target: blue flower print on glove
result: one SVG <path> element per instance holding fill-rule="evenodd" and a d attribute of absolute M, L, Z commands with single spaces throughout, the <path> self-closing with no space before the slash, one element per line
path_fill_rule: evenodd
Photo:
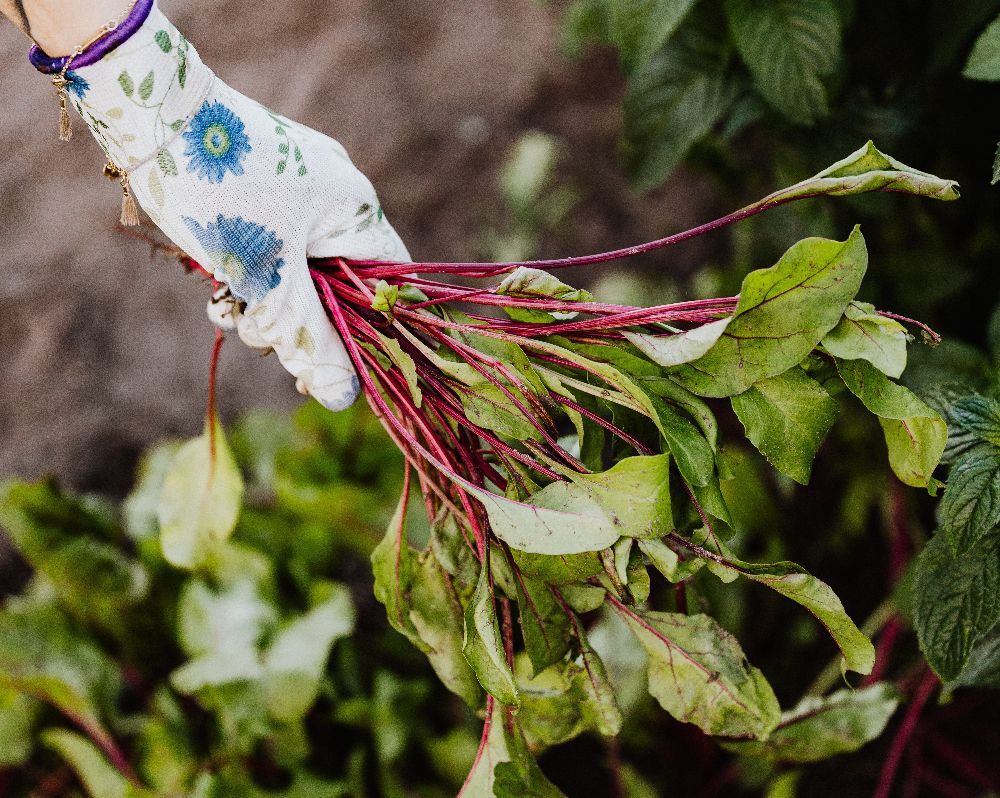
<path fill-rule="evenodd" d="M 182 136 L 188 143 L 184 155 L 188 160 L 187 171 L 197 173 L 198 177 L 213 183 L 222 183 L 227 171 L 237 176 L 245 174 L 242 161 L 252 148 L 246 135 L 243 121 L 221 102 L 205 102 L 191 121 L 188 129 Z"/>
<path fill-rule="evenodd" d="M 221 272 L 221 276 L 229 285 L 233 295 L 248 303 L 255 303 L 261 300 L 281 282 L 281 270 L 285 262 L 279 255 L 285 243 L 274 232 L 240 217 L 226 217 L 220 214 L 214 222 L 210 222 L 204 227 L 190 217 L 183 217 L 185 224 L 208 254 L 214 267 Z"/>
<path fill-rule="evenodd" d="M 68 71 L 65 76 L 69 82 L 66 86 L 66 90 L 78 100 L 83 100 L 90 87 L 89 82 L 75 71 Z"/>

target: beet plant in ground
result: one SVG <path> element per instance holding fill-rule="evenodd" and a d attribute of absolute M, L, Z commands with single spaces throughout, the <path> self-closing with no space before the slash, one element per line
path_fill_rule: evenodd
<path fill-rule="evenodd" d="M 912 331 L 935 343 L 930 329 L 856 298 L 868 265 L 864 237 L 856 228 L 842 241 L 812 238 L 796 243 L 774 266 L 748 273 L 738 296 L 640 308 L 604 303 L 562 281 L 554 270 L 654 251 L 794 201 L 880 190 L 954 200 L 956 185 L 900 164 L 869 145 L 823 172 L 715 222 L 656 242 L 602 255 L 510 264 L 316 262 L 313 278 L 359 370 L 366 399 L 405 459 L 402 497 L 373 558 L 375 592 L 391 625 L 424 654 L 442 684 L 481 718 L 481 733 L 459 793 L 468 796 L 561 795 L 536 763 L 538 754 L 587 732 L 611 739 L 625 731 L 623 708 L 635 703 L 612 674 L 626 650 L 647 661 L 647 690 L 665 711 L 749 759 L 805 764 L 857 749 L 882 733 L 900 698 L 866 633 L 851 620 L 831 586 L 791 561 L 749 563 L 730 550 L 736 523 L 721 482 L 734 480 L 734 460 L 723 455 L 720 429 L 742 425 L 746 438 L 787 481 L 808 483 L 814 458 L 846 402 L 879 419 L 890 469 L 906 485 L 937 492 L 934 472 L 947 443 L 945 420 L 900 383 Z M 275 614 L 267 563 L 231 542 L 245 486 L 224 434 L 210 411 L 205 434 L 150 465 L 149 490 L 136 494 L 132 507 L 156 508 L 155 533 L 139 549 L 191 574 L 177 603 L 183 659 L 170 674 L 170 691 L 191 697 L 214 722 L 210 737 L 226 743 L 208 758 L 195 756 L 168 789 L 152 767 L 137 773 L 87 703 L 65 703 L 58 667 L 41 690 L 16 654 L 6 654 L 0 669 L 18 701 L 52 703 L 89 738 L 48 731 L 44 740 L 78 770 L 92 794 L 197 794 L 249 794 L 247 757 L 266 739 L 270 756 L 294 775 L 287 795 L 359 794 L 356 782 L 319 784 L 315 774 L 319 744 L 303 725 L 331 677 L 323 676 L 330 647 L 353 627 L 353 613 L 335 585 L 311 586 L 309 559 L 289 571 L 305 594 Z M 741 590 L 744 582 L 785 596 L 817 619 L 841 652 L 833 674 L 783 711 L 773 689 L 723 624 L 702 611 L 706 589 Z M 254 533 L 264 552 L 273 523 L 292 552 L 301 530 L 316 544 L 317 516 L 353 510 L 350 492 L 331 496 L 285 484 L 282 501 L 317 503 L 308 520 L 260 518 Z M 928 657 L 942 678 L 953 679 L 989 640 L 989 611 L 977 614 L 984 632 L 969 641 L 960 610 L 934 625 L 943 647 L 966 646 L 948 666 L 936 652 Z M 406 784 L 393 782 L 392 746 L 378 739 L 374 748 L 384 795 L 407 795 Z M 67 573 L 49 565 L 48 548 L 25 533 L 18 542 L 42 575 Z M 936 676 L 901 681 L 919 712 L 937 685 Z M 990 536 L 957 531 L 949 558 L 961 558 Z M 121 596 L 142 595 L 142 577 L 119 561 Z M 862 689 L 829 691 L 847 670 L 869 676 Z M 365 706 L 375 719 L 386 701 L 400 714 L 400 701 L 375 694 Z M 638 789 L 627 768 L 616 768 L 619 793 Z M 939 566 L 931 552 L 917 563 L 928 574 Z M 892 613 L 885 610 L 866 624 L 872 634 Z M 983 443 L 995 443 L 985 422 L 976 427 Z M 984 509 L 973 527 L 996 525 Z M 413 528 L 415 505 L 430 526 Z"/>

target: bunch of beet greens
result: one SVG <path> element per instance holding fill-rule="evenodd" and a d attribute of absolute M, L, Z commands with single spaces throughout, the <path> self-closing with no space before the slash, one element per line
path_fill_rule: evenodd
<path fill-rule="evenodd" d="M 868 264 L 865 241 L 857 228 L 844 241 L 810 238 L 793 245 L 774 266 L 747 274 L 740 295 L 643 308 L 603 303 L 552 275 L 554 269 L 616 260 L 669 246 L 795 200 L 883 190 L 949 200 L 959 196 L 955 183 L 911 169 L 868 145 L 820 174 L 709 224 L 648 244 L 600 255 L 528 263 L 484 264 L 315 261 L 313 279 L 360 375 L 365 398 L 407 460 L 405 487 L 395 519 L 373 556 L 377 593 L 393 626 L 424 651 L 445 684 L 486 717 L 482 743 L 463 795 L 559 795 L 537 767 L 531 754 L 587 730 L 614 736 L 623 720 L 603 665 L 588 641 L 581 616 L 605 606 L 623 621 L 649 656 L 649 690 L 667 712 L 731 743 L 767 739 L 782 719 L 778 701 L 762 673 L 747 662 L 737 641 L 709 616 L 686 613 L 685 582 L 703 567 L 725 582 L 742 577 L 765 584 L 802 605 L 822 622 L 841 649 L 845 669 L 870 673 L 875 652 L 830 587 L 793 563 L 751 564 L 735 558 L 725 546 L 732 522 L 720 484 L 716 419 L 706 400 L 727 398 L 751 441 L 775 468 L 800 484 L 808 481 L 814 456 L 836 417 L 841 399 L 853 395 L 882 423 L 892 470 L 908 485 L 934 488 L 933 472 L 945 444 L 945 425 L 936 413 L 899 383 L 910 337 L 902 322 L 936 340 L 925 326 L 855 300 Z M 417 552 L 406 542 L 405 511 L 416 482 L 433 529 L 427 550 Z M 671 613 L 649 610 L 650 565 L 677 587 Z M 573 720 L 555 728 L 545 717 L 558 698 Z"/>

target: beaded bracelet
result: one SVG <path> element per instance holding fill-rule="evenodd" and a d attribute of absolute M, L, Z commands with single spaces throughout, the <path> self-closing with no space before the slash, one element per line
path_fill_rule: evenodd
<path fill-rule="evenodd" d="M 72 127 L 68 107 L 68 87 L 74 82 L 70 70 L 71 66 L 83 67 L 91 65 L 99 61 L 131 37 L 145 22 L 156 0 L 132 0 L 129 6 L 115 19 L 104 24 L 93 38 L 75 48 L 70 55 L 53 58 L 47 55 L 37 44 L 32 46 L 29 52 L 29 60 L 38 71 L 52 75 L 52 83 L 56 89 L 59 105 L 59 140 L 68 142 L 72 137 Z M 128 173 L 109 159 L 103 170 L 105 176 L 120 184 L 123 196 L 120 222 L 126 226 L 135 226 L 139 223 L 138 209 L 130 190 Z"/>

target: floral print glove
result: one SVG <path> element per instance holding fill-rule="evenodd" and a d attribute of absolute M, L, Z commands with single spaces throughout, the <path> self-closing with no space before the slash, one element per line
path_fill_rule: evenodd
<path fill-rule="evenodd" d="M 232 314 L 241 338 L 252 346 L 272 348 L 303 390 L 334 411 L 348 407 L 360 389 L 355 371 L 314 289 L 307 267 L 307 256 L 409 261 L 405 247 L 385 218 L 370 182 L 357 170 L 339 142 L 274 113 L 225 85 L 202 63 L 194 49 L 154 5 L 136 32 L 97 62 L 67 72 L 69 97 L 115 166 L 127 171 L 133 196 L 164 233 L 224 283 L 244 307 Z"/>

